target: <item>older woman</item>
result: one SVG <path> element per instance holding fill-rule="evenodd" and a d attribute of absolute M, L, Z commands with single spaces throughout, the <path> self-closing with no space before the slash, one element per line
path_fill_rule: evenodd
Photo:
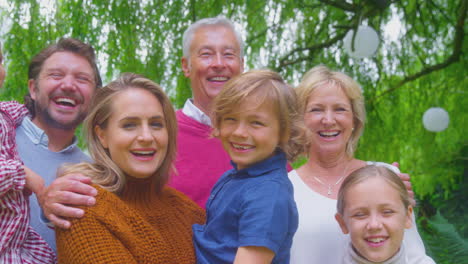
<path fill-rule="evenodd" d="M 338 72 L 334 72 L 323 66 L 318 66 L 306 73 L 297 89 L 298 97 L 302 104 L 305 112 L 304 118 L 306 126 L 310 129 L 310 146 L 307 163 L 298 169 L 291 171 L 289 175 L 295 190 L 295 197 L 299 214 L 299 226 L 293 241 L 291 253 L 291 263 L 341 263 L 345 247 L 346 240 L 334 218 L 336 212 L 337 194 L 343 179 L 353 171 L 370 163 L 353 157 L 359 138 L 363 132 L 365 119 L 365 111 L 364 102 L 361 90 L 357 83 L 345 74 Z M 404 239 L 408 249 L 408 257 L 412 263 L 417 263 L 418 259 L 426 258 L 424 246 L 414 223 L 412 229 L 405 233 Z M 368 241 L 370 246 L 386 246 L 383 238 L 379 243 L 371 244 L 376 241 Z M 377 163 L 391 168 L 398 171 L 396 167 L 382 163 Z"/>
<path fill-rule="evenodd" d="M 70 230 L 58 229 L 56 234 L 58 257 L 60 263 L 195 263 L 191 226 L 195 223 L 204 223 L 204 212 L 196 204 L 182 194 L 171 188 L 165 186 L 176 151 L 176 132 L 177 128 L 174 110 L 168 98 L 157 84 L 141 76 L 125 73 L 121 77 L 98 90 L 93 101 L 90 113 L 85 122 L 85 126 L 90 153 L 94 160 L 92 164 L 84 163 L 63 168 L 62 174 L 75 173 L 79 172 L 91 177 L 98 192 L 95 206 L 83 208 L 86 212 L 83 218 L 72 220 L 73 224 Z"/>

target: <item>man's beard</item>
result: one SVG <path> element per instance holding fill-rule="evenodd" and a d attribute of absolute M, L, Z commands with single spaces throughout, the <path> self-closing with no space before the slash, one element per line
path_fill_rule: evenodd
<path fill-rule="evenodd" d="M 34 104 L 35 111 L 35 115 L 40 117 L 42 121 L 46 123 L 44 124 L 53 128 L 64 130 L 74 130 L 84 120 L 87 114 L 87 112 L 79 112 L 75 119 L 67 123 L 61 122 L 57 120 L 51 115 L 47 106 L 48 105 L 42 105 L 37 101 L 35 101 Z M 39 89 L 39 88 L 36 83 L 36 85 L 35 89 Z M 51 99 L 49 96 L 49 101 L 51 101 Z"/>
<path fill-rule="evenodd" d="M 57 120 L 52 117 L 47 108 L 42 108 L 36 101 L 35 103 L 35 111 L 36 115 L 41 117 L 41 119 L 45 122 L 47 126 L 49 126 L 53 128 L 64 130 L 73 130 L 85 119 L 86 115 L 86 113 L 82 112 L 73 120 L 69 122 L 66 123 L 57 121 Z"/>

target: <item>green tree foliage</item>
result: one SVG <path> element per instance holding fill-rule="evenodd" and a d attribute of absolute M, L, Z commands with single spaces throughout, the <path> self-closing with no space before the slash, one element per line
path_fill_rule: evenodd
<path fill-rule="evenodd" d="M 466 184 L 461 184 L 466 178 L 468 110 L 467 87 L 467 60 L 466 21 L 468 0 L 234 0 L 171 0 L 167 1 L 149 0 L 43 0 L 7 0 L 0 3 L 0 37 L 6 57 L 7 77 L 4 89 L 0 94 L 1 100 L 20 99 L 26 93 L 27 66 L 32 56 L 45 46 L 63 36 L 78 38 L 90 43 L 96 48 L 100 61 L 101 74 L 106 83 L 122 72 L 130 71 L 145 75 L 165 87 L 177 108 L 191 95 L 189 85 L 180 68 L 182 33 L 190 23 L 198 19 L 223 14 L 237 23 L 246 44 L 245 61 L 247 69 L 267 67 L 279 72 L 295 86 L 308 69 L 321 63 L 351 75 L 361 84 L 365 95 L 368 115 L 367 127 L 357 153 L 358 158 L 390 162 L 398 160 L 403 171 L 410 173 L 418 197 L 439 205 L 454 192 L 468 193 Z M 343 39 L 347 32 L 360 25 L 369 25 L 378 31 L 381 41 L 379 49 L 373 58 L 354 59 L 343 50 Z M 422 115 L 429 107 L 444 107 L 450 115 L 450 125 L 445 131 L 437 133 L 426 131 L 422 124 Z M 467 211 L 466 201 L 457 201 L 464 204 L 463 212 Z M 446 212 L 457 213 L 446 207 Z M 464 212 L 460 217 L 468 219 Z"/>
<path fill-rule="evenodd" d="M 430 252 L 437 264 L 451 264 L 455 263 L 460 264 L 468 264 L 468 240 L 461 237 L 457 231 L 453 224 L 449 223 L 447 219 L 439 213 L 436 213 L 428 222 L 428 224 L 430 231 L 433 235 L 424 237 L 426 242 L 430 246 L 429 248 Z"/>

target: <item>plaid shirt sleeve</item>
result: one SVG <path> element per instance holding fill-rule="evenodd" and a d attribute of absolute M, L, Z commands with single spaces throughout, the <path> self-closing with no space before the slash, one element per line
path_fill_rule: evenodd
<path fill-rule="evenodd" d="M 0 263 L 28 263 L 47 264 L 56 263 L 56 259 L 55 254 L 45 241 L 29 226 L 29 207 L 28 198 L 22 191 L 25 184 L 25 174 L 16 146 L 16 129 L 28 114 L 26 107 L 16 102 L 0 102 L 0 201 L 8 210 L 2 210 L 0 217 L 0 257 Z"/>
<path fill-rule="evenodd" d="M 25 183 L 25 173 L 22 167 L 22 162 L 20 161 L 18 153 L 16 149 L 15 136 L 15 128 L 20 125 L 23 118 L 29 114 L 25 106 L 16 102 L 12 101 L 10 102 L 0 102 L 0 196 L 2 196 L 11 189 L 18 190 L 22 190 Z"/>

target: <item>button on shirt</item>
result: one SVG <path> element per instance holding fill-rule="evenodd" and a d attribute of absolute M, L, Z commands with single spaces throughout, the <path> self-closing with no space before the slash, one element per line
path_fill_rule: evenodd
<path fill-rule="evenodd" d="M 234 169 L 230 170 L 223 174 L 214 187 L 207 203 L 207 225 L 193 225 L 195 247 L 197 256 L 197 263 L 233 263 L 238 247 L 247 246 L 259 246 L 268 248 L 276 254 L 272 263 L 289 263 L 290 251 L 293 236 L 298 226 L 298 216 L 295 202 L 293 196 L 293 187 L 287 176 L 286 165 L 287 161 L 284 152 L 279 152 L 273 156 L 248 168 L 237 170 L 237 166 L 233 163 Z"/>

